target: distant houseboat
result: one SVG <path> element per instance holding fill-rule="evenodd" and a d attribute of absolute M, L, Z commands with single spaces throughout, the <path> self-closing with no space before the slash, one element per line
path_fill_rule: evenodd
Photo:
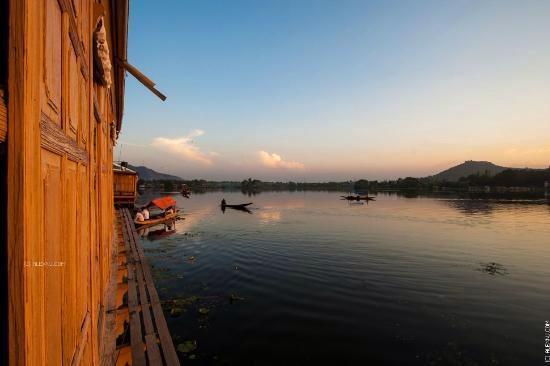
<path fill-rule="evenodd" d="M 130 169 L 123 163 L 119 164 L 113 163 L 113 176 L 114 202 L 116 206 L 126 206 L 133 207 L 135 201 L 137 197 L 137 185 L 138 177 L 137 172 Z"/>

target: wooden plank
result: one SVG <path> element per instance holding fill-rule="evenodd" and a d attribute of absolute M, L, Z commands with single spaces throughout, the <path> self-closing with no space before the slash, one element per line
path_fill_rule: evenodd
<path fill-rule="evenodd" d="M 111 366 L 115 365 L 117 356 L 116 347 L 116 338 L 118 334 L 115 333 L 116 327 L 116 290 L 117 286 L 116 281 L 116 276 L 112 275 L 105 296 L 106 310 L 103 315 L 104 319 L 99 330 L 100 337 L 99 354 L 101 366 Z M 117 262 L 115 257 L 111 262 L 111 273 L 116 273 Z M 121 237 L 116 240 L 122 242 L 123 242 L 121 230 L 121 226 L 117 225 L 118 229 L 117 232 Z M 120 220 L 120 214 L 116 218 Z"/>
<path fill-rule="evenodd" d="M 130 340 L 132 352 L 132 359 L 133 365 L 145 365 L 145 361 L 143 345 L 143 340 L 137 298 L 136 285 L 133 272 L 133 266 L 131 263 L 129 267 L 128 288 L 128 303 L 130 326 Z"/>
<path fill-rule="evenodd" d="M 160 342 L 167 365 L 176 366 L 180 365 L 172 339 L 167 326 L 163 311 L 160 304 L 153 304 L 152 307 L 158 331 Z"/>
<path fill-rule="evenodd" d="M 158 349 L 157 337 L 156 333 L 145 335 L 145 339 L 147 348 L 147 356 L 149 365 L 163 365 L 162 358 L 159 348 Z"/>
<path fill-rule="evenodd" d="M 144 348 L 142 338 L 140 317 L 138 312 L 134 311 L 129 313 L 130 321 L 130 333 L 132 356 L 132 366 L 142 366 L 146 365 L 145 359 Z"/>
<path fill-rule="evenodd" d="M 144 348 L 142 333 L 141 323 L 138 305 L 135 271 L 135 261 L 127 261 L 128 275 L 127 279 L 128 291 L 128 305 L 129 313 L 130 339 L 132 359 L 132 365 L 146 365 L 145 359 Z M 123 238 L 128 254 L 130 251 L 130 235 L 128 231 L 128 227 L 123 224 L 127 221 L 123 217 L 122 222 L 122 228 Z"/>
<path fill-rule="evenodd" d="M 139 246 L 140 240 L 128 210 L 126 208 L 122 210 L 126 221 L 126 226 L 133 240 L 130 240 L 130 245 L 134 244 L 132 250 L 136 250 L 137 254 L 136 260 L 140 262 L 146 286 L 149 291 L 149 298 L 155 321 L 162 351 L 167 365 L 180 365 L 172 339 L 161 307 L 159 298 L 155 288 L 151 273 L 150 268 L 140 245 Z"/>
<path fill-rule="evenodd" d="M 127 253 L 131 254 L 132 258 L 135 262 L 139 260 L 138 254 L 135 248 L 135 245 L 132 245 L 133 233 L 135 230 L 133 227 L 133 222 L 130 218 L 129 211 L 126 207 L 123 211 L 124 213 L 125 220 L 124 220 L 129 243 L 130 251 Z"/>
<path fill-rule="evenodd" d="M 147 356 L 150 365 L 160 365 L 162 360 L 158 346 L 156 333 L 154 329 L 150 311 L 150 307 L 147 301 L 147 296 L 142 274 L 141 265 L 137 263 L 136 268 L 136 276 L 137 276 L 140 293 L 140 302 L 142 313 L 145 332 L 145 338 L 147 349 Z"/>

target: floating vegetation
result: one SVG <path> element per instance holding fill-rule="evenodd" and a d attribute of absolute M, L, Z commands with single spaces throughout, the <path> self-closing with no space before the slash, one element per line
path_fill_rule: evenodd
<path fill-rule="evenodd" d="M 167 268 L 152 267 L 152 274 L 155 280 L 161 280 L 168 279 L 172 277 L 169 272 L 171 271 Z"/>
<path fill-rule="evenodd" d="M 162 248 L 144 248 L 144 252 L 148 254 L 154 254 L 167 253 L 167 250 Z"/>
<path fill-rule="evenodd" d="M 179 307 L 181 308 L 190 306 L 193 303 L 198 300 L 199 300 L 199 297 L 194 295 L 189 295 L 191 296 L 181 297 L 175 298 L 167 300 L 161 302 L 163 309 L 170 309 L 174 307 Z"/>
<path fill-rule="evenodd" d="M 486 273 L 493 276 L 498 275 L 504 276 L 509 274 L 508 270 L 502 264 L 495 262 L 482 262 L 480 263 L 480 267 L 478 270 L 484 273 Z"/>
<path fill-rule="evenodd" d="M 230 303 L 233 303 L 239 301 L 245 300 L 245 298 L 241 297 L 234 293 L 232 293 L 229 295 L 229 299 Z"/>
<path fill-rule="evenodd" d="M 177 349 L 178 352 L 183 353 L 189 353 L 195 351 L 197 348 L 197 341 L 195 340 L 187 340 L 182 343 L 178 344 Z"/>
<path fill-rule="evenodd" d="M 194 256 L 189 256 L 188 258 L 187 256 L 187 261 L 190 262 L 194 262 L 196 259 L 196 257 Z"/>
<path fill-rule="evenodd" d="M 186 311 L 187 310 L 177 307 L 172 307 L 170 311 L 170 315 L 173 317 L 177 317 L 181 315 L 182 311 Z"/>
<path fill-rule="evenodd" d="M 190 306 L 200 298 L 193 295 L 191 296 L 183 297 L 166 300 L 161 302 L 161 306 L 164 311 L 169 312 L 170 316 L 175 317 L 179 317 L 182 313 L 186 312 L 188 307 Z"/>

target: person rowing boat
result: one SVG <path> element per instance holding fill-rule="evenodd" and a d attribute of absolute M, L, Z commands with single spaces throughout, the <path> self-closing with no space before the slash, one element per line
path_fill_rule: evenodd
<path fill-rule="evenodd" d="M 374 197 L 370 196 L 364 196 L 356 195 L 358 196 L 349 195 L 347 196 L 341 196 L 342 198 L 343 199 L 351 201 L 355 200 L 356 201 L 364 200 L 367 201 L 371 200 L 374 201 L 375 199 Z"/>
<path fill-rule="evenodd" d="M 253 204 L 252 203 L 236 204 L 227 204 L 226 200 L 224 199 L 222 199 L 220 207 L 224 213 L 226 208 L 230 208 L 243 211 L 250 213 L 252 212 L 246 207 Z"/>

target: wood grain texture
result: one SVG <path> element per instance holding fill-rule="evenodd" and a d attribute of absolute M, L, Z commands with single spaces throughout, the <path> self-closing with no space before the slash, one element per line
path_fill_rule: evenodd
<path fill-rule="evenodd" d="M 70 138 L 54 123 L 44 114 L 42 114 L 42 118 L 40 122 L 41 144 L 42 147 L 58 154 L 66 154 L 71 161 L 79 162 L 86 165 L 89 163 L 89 159 L 88 152 L 84 149 L 78 146 L 78 145 L 74 140 Z"/>
<path fill-rule="evenodd" d="M 7 205 L 8 301 L 9 365 L 100 365 L 100 342 L 106 335 L 100 331 L 100 319 L 107 319 L 109 289 L 116 274 L 114 264 L 113 209 L 112 141 L 109 135 L 109 128 L 118 112 L 114 106 L 118 88 L 108 91 L 93 83 L 90 46 L 92 14 L 96 4 L 94 0 L 9 0 L 9 37 L 7 109 L 0 102 L 0 120 L 7 118 L 7 135 L 0 121 L 0 137 L 6 136 L 7 152 Z M 109 37 L 120 37 L 112 32 L 111 25 L 118 23 L 108 9 L 105 13 Z M 102 96 L 102 104 L 94 108 L 96 92 Z M 54 262 L 62 262 L 61 267 L 50 266 Z"/>
<path fill-rule="evenodd" d="M 7 108 L 6 93 L 3 87 L 0 86 L 0 143 L 6 142 L 7 130 L 8 119 L 7 112 Z"/>

